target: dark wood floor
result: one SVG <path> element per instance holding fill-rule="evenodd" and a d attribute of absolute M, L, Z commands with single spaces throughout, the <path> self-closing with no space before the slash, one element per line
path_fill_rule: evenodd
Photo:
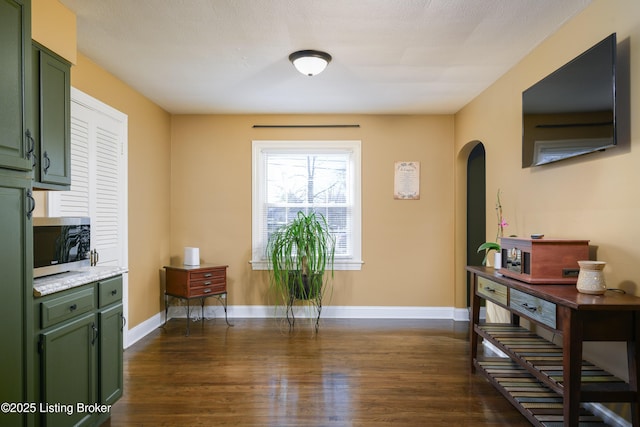
<path fill-rule="evenodd" d="M 192 324 L 191 336 L 184 337 L 185 319 L 174 319 L 125 351 L 124 373 L 126 393 L 112 408 L 111 426 L 446 426 L 530 426 L 528 422 L 484 378 L 469 373 L 468 324 L 464 322 L 421 320 L 362 320 L 322 319 L 317 337 L 306 320 L 299 321 L 293 334 L 274 319 L 234 319 L 235 327 L 227 327 L 223 318 Z"/>

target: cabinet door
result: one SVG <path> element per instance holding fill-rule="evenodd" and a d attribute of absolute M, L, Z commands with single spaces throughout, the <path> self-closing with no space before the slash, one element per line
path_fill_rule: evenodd
<path fill-rule="evenodd" d="M 99 352 L 100 356 L 99 365 L 99 384 L 100 392 L 99 401 L 103 404 L 113 404 L 122 396 L 123 388 L 123 308 L 122 304 L 117 304 L 99 312 L 100 344 Z"/>
<path fill-rule="evenodd" d="M 77 403 L 91 404 L 96 403 L 96 350 L 98 338 L 98 332 L 95 313 L 91 313 L 73 320 L 47 332 L 41 334 L 41 401 L 50 404 L 58 403 L 62 405 L 69 405 L 70 411 L 59 410 L 43 411 L 43 426 L 74 426 L 89 422 L 92 414 L 75 410 Z"/>
<path fill-rule="evenodd" d="M 38 156 L 34 186 L 46 189 L 68 190 L 71 182 L 70 163 L 70 65 L 59 58 L 41 48 L 34 45 L 33 61 L 34 75 L 34 86 L 39 83 L 38 87 L 34 87 L 34 114 L 37 118 L 34 122 L 33 127 L 38 129 L 36 141 Z"/>
<path fill-rule="evenodd" d="M 26 138 L 25 102 L 27 98 L 30 85 L 30 79 L 25 77 L 31 74 L 30 55 L 31 36 L 30 27 L 30 0 L 0 0 L 0 75 L 0 167 L 27 171 L 31 169 L 31 164 L 29 151 L 33 148 L 33 143 Z"/>
<path fill-rule="evenodd" d="M 0 402 L 25 402 L 30 400 L 27 391 L 28 375 L 32 375 L 28 368 L 33 360 L 32 353 L 26 347 L 32 342 L 27 337 L 31 330 L 31 321 L 27 322 L 30 317 L 26 312 L 31 313 L 29 295 L 33 264 L 31 256 L 31 223 L 26 214 L 29 207 L 27 195 L 29 180 L 26 175 L 21 179 L 5 177 L 0 171 L 0 305 L 0 342 L 2 346 L 0 353 Z M 24 420 L 21 414 L 0 414 L 0 426 L 23 426 Z"/>

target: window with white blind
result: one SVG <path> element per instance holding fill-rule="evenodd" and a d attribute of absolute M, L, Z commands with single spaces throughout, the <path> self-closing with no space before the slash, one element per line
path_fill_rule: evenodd
<path fill-rule="evenodd" d="M 339 270 L 359 270 L 361 266 L 361 210 L 360 141 L 253 141 L 253 151 L 252 260 L 253 269 L 268 269 L 268 264 L 265 250 L 270 234 L 294 218 L 299 211 L 320 213 L 325 217 L 336 240 L 336 247 L 334 269 Z"/>

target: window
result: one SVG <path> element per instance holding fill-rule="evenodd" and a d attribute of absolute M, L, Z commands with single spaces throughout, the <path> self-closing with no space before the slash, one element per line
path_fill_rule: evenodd
<path fill-rule="evenodd" d="M 296 216 L 298 211 L 308 212 L 313 211 L 324 215 L 336 240 L 336 249 L 334 266 L 335 270 L 360 270 L 361 263 L 360 141 L 253 141 L 253 155 L 252 262 L 253 269 L 268 269 L 268 264 L 265 252 L 267 242 L 271 233 Z"/>

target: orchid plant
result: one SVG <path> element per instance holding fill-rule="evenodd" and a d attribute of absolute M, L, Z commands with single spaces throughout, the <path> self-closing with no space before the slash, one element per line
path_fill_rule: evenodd
<path fill-rule="evenodd" d="M 503 237 L 504 229 L 508 224 L 504 218 L 502 209 L 501 200 L 501 192 L 498 188 L 496 199 L 496 205 L 495 205 L 497 220 L 497 229 L 495 242 L 486 242 L 478 247 L 477 252 L 485 251 L 485 256 L 482 262 L 483 266 L 487 264 L 488 255 L 491 250 L 500 251 L 501 247 L 499 243 L 497 243 L 500 238 Z"/>

